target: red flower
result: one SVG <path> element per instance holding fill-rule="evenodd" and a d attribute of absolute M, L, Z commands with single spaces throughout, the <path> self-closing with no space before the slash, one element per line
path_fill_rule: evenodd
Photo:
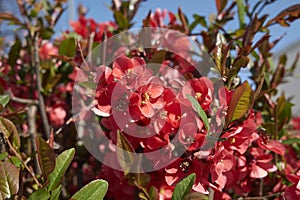
<path fill-rule="evenodd" d="M 200 77 L 202 78 L 195 78 L 191 80 L 184 86 L 182 90 L 182 94 L 180 94 L 184 97 L 181 97 L 182 103 L 184 103 L 186 105 L 190 105 L 189 101 L 186 98 L 187 95 L 191 95 L 195 97 L 198 101 L 204 111 L 208 111 L 210 110 L 210 106 L 213 100 L 213 93 L 214 91 L 213 84 L 210 79 L 209 79 L 205 77 Z"/>
<path fill-rule="evenodd" d="M 286 188 L 285 193 L 285 194 L 286 199 L 300 199 L 300 170 L 297 170 L 299 171 L 295 174 L 289 174 L 286 176 L 289 181 L 293 183 L 294 184 Z"/>
<path fill-rule="evenodd" d="M 271 162 L 273 158 L 271 154 L 264 154 L 264 150 L 259 148 L 251 148 L 249 157 L 248 157 L 247 161 L 250 162 L 250 177 L 253 178 L 263 178 L 267 176 L 269 172 L 273 172 L 277 171 L 277 167 L 271 163 Z"/>
<path fill-rule="evenodd" d="M 189 174 L 196 173 L 196 178 L 195 182 L 193 186 L 193 190 L 200 192 L 204 194 L 208 194 L 208 191 L 206 187 L 208 186 L 208 181 L 204 181 L 208 179 L 208 169 L 205 169 L 205 164 L 196 159 L 191 160 L 193 159 L 188 158 L 184 159 L 183 158 L 179 158 L 174 162 L 167 167 L 166 167 L 165 171 L 166 171 L 165 179 L 168 185 L 174 185 L 184 178 L 185 177 L 189 175 Z"/>
<path fill-rule="evenodd" d="M 285 148 L 284 145 L 275 140 L 265 140 L 261 137 L 257 139 L 258 146 L 264 149 L 272 151 L 282 156 L 283 156 L 285 152 Z"/>
<path fill-rule="evenodd" d="M 57 55 L 58 53 L 58 48 L 56 47 L 51 43 L 47 41 L 44 41 L 39 50 L 39 55 L 42 60 L 50 59 L 51 57 L 51 55 Z"/>
<path fill-rule="evenodd" d="M 138 108 L 142 115 L 146 117 L 150 118 L 154 115 L 156 110 L 159 109 L 163 108 L 163 102 L 161 96 L 163 94 L 164 88 L 160 79 L 156 77 L 152 77 L 154 78 L 151 78 L 147 85 L 139 87 L 136 91 L 131 94 L 130 99 L 130 109 L 135 110 L 130 113 L 133 113 L 137 111 L 136 107 L 137 108 Z"/>

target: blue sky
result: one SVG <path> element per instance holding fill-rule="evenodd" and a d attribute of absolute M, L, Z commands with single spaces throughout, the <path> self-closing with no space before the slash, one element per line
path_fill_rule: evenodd
<path fill-rule="evenodd" d="M 149 0 L 142 3 L 140 8 L 134 20 L 136 23 L 136 27 L 140 27 L 142 20 L 147 14 L 149 10 L 155 11 L 156 8 L 167 9 L 176 13 L 179 6 L 190 20 L 192 19 L 192 15 L 196 13 L 197 14 L 208 17 L 211 13 L 216 13 L 215 2 L 214 0 Z M 79 3 L 84 5 L 89 11 L 86 17 L 92 17 L 98 22 L 107 21 L 113 19 L 112 13 L 108 7 L 111 1 L 109 0 L 71 0 L 75 2 L 74 8 L 75 12 Z M 285 28 L 277 25 L 272 27 L 271 34 L 272 32 L 272 38 L 274 39 L 280 36 L 285 33 L 287 34 L 282 41 L 278 45 L 273 51 L 277 52 L 287 48 L 291 45 L 295 44 L 295 42 L 300 42 L 300 20 L 293 23 L 291 27 Z M 271 5 L 263 12 L 271 17 L 270 18 L 275 16 L 283 9 L 297 3 L 300 3 L 298 0 L 278 0 L 273 4 Z M 71 13 L 66 12 L 59 23 L 57 29 L 58 31 L 62 31 L 68 29 L 69 14 Z M 233 27 L 233 29 L 238 26 L 238 22 L 234 21 L 228 25 Z M 250 2 L 256 2 L 259 0 L 250 0 Z"/>

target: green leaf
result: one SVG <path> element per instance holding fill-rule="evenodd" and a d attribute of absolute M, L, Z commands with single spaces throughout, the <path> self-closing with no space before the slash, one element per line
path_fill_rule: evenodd
<path fill-rule="evenodd" d="M 66 171 L 74 157 L 75 153 L 75 149 L 73 148 L 71 149 L 69 149 L 61 153 L 56 159 L 56 163 L 55 167 L 53 171 L 49 176 L 50 183 L 48 186 L 48 191 L 51 191 L 57 188 L 61 183 L 64 175 Z"/>
<path fill-rule="evenodd" d="M 228 108 L 226 119 L 226 123 L 227 125 L 231 122 L 238 119 L 242 118 L 248 111 L 250 107 L 252 98 L 252 90 L 248 82 L 246 81 L 236 89 L 233 94 L 230 101 Z"/>
<path fill-rule="evenodd" d="M 10 160 L 16 167 L 21 168 L 22 164 L 22 161 L 18 158 L 16 156 L 12 156 L 11 155 Z"/>
<path fill-rule="evenodd" d="M 10 100 L 10 96 L 7 94 L 3 94 L 1 95 L 0 96 L 0 110 L 1 112 L 3 108 L 7 105 Z"/>
<path fill-rule="evenodd" d="M 10 198 L 18 192 L 19 188 L 19 169 L 11 163 L 9 162 L 0 162 L 0 200 L 2 196 L 3 199 L 8 199 Z"/>
<path fill-rule="evenodd" d="M 192 188 L 193 185 L 195 181 L 196 175 L 197 174 L 193 173 L 191 174 L 182 180 L 177 184 L 175 188 L 172 196 L 172 200 L 181 200 L 185 197 L 184 196 L 188 194 Z"/>
<path fill-rule="evenodd" d="M 102 200 L 104 197 L 107 191 L 108 187 L 108 183 L 104 180 L 98 179 L 100 180 L 95 180 L 89 183 L 82 188 L 71 197 L 71 200 Z"/>
<path fill-rule="evenodd" d="M 97 84 L 95 82 L 91 81 L 86 81 L 78 83 L 79 85 L 87 89 L 95 90 L 97 86 Z"/>
<path fill-rule="evenodd" d="M 159 200 L 159 193 L 157 188 L 153 186 L 152 185 L 149 191 L 150 200 Z"/>
<path fill-rule="evenodd" d="M 0 153 L 0 161 L 3 161 L 6 157 L 7 159 L 8 154 L 9 156 L 8 152 L 2 152 L 4 153 Z"/>
<path fill-rule="evenodd" d="M 210 128 L 209 123 L 207 116 L 205 112 L 202 108 L 198 101 L 193 96 L 189 95 L 187 95 L 187 97 L 191 103 L 193 107 L 197 112 L 204 124 L 207 131 L 209 132 Z"/>
<path fill-rule="evenodd" d="M 290 145 L 295 144 L 300 144 L 300 138 L 289 138 L 287 139 L 282 141 L 282 144 Z"/>
<path fill-rule="evenodd" d="M 29 196 L 28 200 L 48 200 L 50 196 L 50 194 L 43 188 L 39 188 L 38 190 L 33 193 Z"/>
<path fill-rule="evenodd" d="M 15 65 L 17 60 L 19 57 L 19 55 L 21 48 L 22 45 L 20 40 L 17 37 L 13 46 L 12 46 L 9 52 L 8 63 L 9 65 L 13 66 Z"/>
<path fill-rule="evenodd" d="M 128 19 L 119 11 L 115 10 L 114 13 L 114 17 L 116 21 L 116 22 L 119 26 L 121 30 L 123 30 L 129 28 L 130 25 Z"/>
<path fill-rule="evenodd" d="M 69 57 L 73 57 L 75 54 L 76 50 L 76 46 L 75 39 L 73 38 L 69 38 L 65 39 L 65 40 L 61 42 L 59 49 L 59 54 L 62 55 Z"/>
<path fill-rule="evenodd" d="M 125 136 L 124 137 L 119 129 L 117 132 L 117 159 L 120 165 L 124 171 L 125 173 L 125 175 L 127 175 L 134 162 L 134 149 L 130 143 Z"/>
<path fill-rule="evenodd" d="M 55 166 L 55 155 L 54 151 L 46 141 L 44 140 L 39 136 L 36 139 L 37 152 L 39 164 L 45 181 L 47 180 L 50 173 L 54 170 Z"/>
<path fill-rule="evenodd" d="M 244 0 L 236 0 L 236 1 L 238 8 L 238 16 L 241 29 L 242 27 L 243 29 L 243 27 L 245 23 L 245 9 Z"/>
<path fill-rule="evenodd" d="M 209 199 L 208 196 L 205 195 L 198 192 L 193 192 L 191 193 L 190 193 L 184 196 L 183 200 L 207 200 Z"/>
<path fill-rule="evenodd" d="M 50 200 L 59 200 L 60 192 L 61 194 L 62 185 L 60 185 L 60 186 L 55 189 L 56 190 L 51 191 L 51 195 Z"/>

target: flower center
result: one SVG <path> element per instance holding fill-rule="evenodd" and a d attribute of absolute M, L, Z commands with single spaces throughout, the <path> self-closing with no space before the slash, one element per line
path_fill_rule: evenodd
<path fill-rule="evenodd" d="M 198 91 L 195 95 L 196 100 L 197 99 L 201 97 L 203 95 L 199 92 Z"/>
<path fill-rule="evenodd" d="M 180 165 L 180 170 L 181 168 L 182 172 L 187 173 L 189 169 L 190 165 L 191 164 L 187 161 L 183 161 Z"/>
<path fill-rule="evenodd" d="M 147 101 L 149 101 L 150 97 L 149 93 L 147 92 L 143 94 L 143 99 L 141 103 L 144 104 L 146 104 Z"/>

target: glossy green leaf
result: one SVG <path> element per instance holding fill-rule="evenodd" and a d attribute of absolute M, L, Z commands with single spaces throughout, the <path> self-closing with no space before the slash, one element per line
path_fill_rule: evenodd
<path fill-rule="evenodd" d="M 188 176 L 180 181 L 176 186 L 173 193 L 172 198 L 172 200 L 181 200 L 185 197 L 184 196 L 188 194 L 192 188 L 193 185 L 195 181 L 196 175 L 197 174 L 193 173 Z"/>
<path fill-rule="evenodd" d="M 95 90 L 97 86 L 97 84 L 95 82 L 91 81 L 86 81 L 82 82 L 79 82 L 78 84 L 83 87 L 87 89 Z"/>
<path fill-rule="evenodd" d="M 123 30 L 129 28 L 130 24 L 127 18 L 119 11 L 115 10 L 114 13 L 114 17 L 121 30 Z"/>
<path fill-rule="evenodd" d="M 233 94 L 230 101 L 228 108 L 226 119 L 226 124 L 228 124 L 233 121 L 241 118 L 247 113 L 250 107 L 252 98 L 252 90 L 248 82 L 246 81 L 236 89 Z"/>
<path fill-rule="evenodd" d="M 10 66 L 14 66 L 15 65 L 17 60 L 19 57 L 20 51 L 22 46 L 21 42 L 17 37 L 15 41 L 15 42 L 12 46 L 9 52 L 8 63 Z"/>
<path fill-rule="evenodd" d="M 157 188 L 153 186 L 151 186 L 151 189 L 150 187 L 149 192 L 150 200 L 159 200 L 159 193 Z"/>
<path fill-rule="evenodd" d="M 55 189 L 51 191 L 51 195 L 50 200 L 59 200 L 60 194 L 61 193 L 62 185 L 61 185 Z"/>
<path fill-rule="evenodd" d="M 287 139 L 282 141 L 282 144 L 291 145 L 296 144 L 300 144 L 300 138 L 289 138 Z"/>
<path fill-rule="evenodd" d="M 50 147 L 48 143 L 39 136 L 36 139 L 37 152 L 39 164 L 41 169 L 44 180 L 46 180 L 48 179 L 48 175 L 54 170 L 55 166 L 55 155 L 54 150 Z"/>
<path fill-rule="evenodd" d="M 33 193 L 29 196 L 28 200 L 48 200 L 50 196 L 50 194 L 43 188 L 39 188 L 38 190 Z"/>
<path fill-rule="evenodd" d="M 241 29 L 242 27 L 243 29 L 243 27 L 245 23 L 245 7 L 244 0 L 236 0 L 236 1 L 238 8 L 238 16 Z"/>
<path fill-rule="evenodd" d="M 10 198 L 18 192 L 19 188 L 19 169 L 11 163 L 9 162 L 0 162 L 0 199 L 7 199 L 5 198 L 9 199 Z"/>
<path fill-rule="evenodd" d="M 124 171 L 125 173 L 126 176 L 135 161 L 134 158 L 134 149 L 130 143 L 124 135 L 118 130 L 117 133 L 117 159 L 120 165 Z"/>
<path fill-rule="evenodd" d="M 8 152 L 2 152 L 4 153 L 0 153 L 0 161 L 3 161 L 6 157 L 7 159 L 8 154 L 9 156 Z"/>
<path fill-rule="evenodd" d="M 0 96 L 0 111 L 7 105 L 10 100 L 10 96 L 7 94 L 3 94 L 1 95 Z"/>
<path fill-rule="evenodd" d="M 197 112 L 204 124 L 207 131 L 209 132 L 210 128 L 209 123 L 207 116 L 205 112 L 202 108 L 198 101 L 193 96 L 189 95 L 187 95 L 187 97 L 191 103 L 193 107 Z"/>
<path fill-rule="evenodd" d="M 191 193 L 190 193 L 184 196 L 183 200 L 207 200 L 209 199 L 208 196 L 205 195 L 198 192 L 193 192 Z"/>
<path fill-rule="evenodd" d="M 59 50 L 59 54 L 62 55 L 69 57 L 73 57 L 75 54 L 76 50 L 76 46 L 75 39 L 73 38 L 68 38 L 64 40 L 63 40 L 60 45 Z"/>
<path fill-rule="evenodd" d="M 74 157 L 75 153 L 75 149 L 73 148 L 66 150 L 59 155 L 56 159 L 56 163 L 55 167 L 53 171 L 49 176 L 50 183 L 49 183 L 48 187 L 48 191 L 51 191 L 57 188 L 61 183 L 64 175 L 66 171 Z"/>
<path fill-rule="evenodd" d="M 104 197 L 108 189 L 108 183 L 104 180 L 98 179 L 100 180 L 95 180 L 89 183 L 82 188 L 71 197 L 71 200 L 102 200 Z"/>
<path fill-rule="evenodd" d="M 10 160 L 16 167 L 21 168 L 21 167 L 23 164 L 21 160 L 15 156 L 11 156 L 10 159 Z"/>

